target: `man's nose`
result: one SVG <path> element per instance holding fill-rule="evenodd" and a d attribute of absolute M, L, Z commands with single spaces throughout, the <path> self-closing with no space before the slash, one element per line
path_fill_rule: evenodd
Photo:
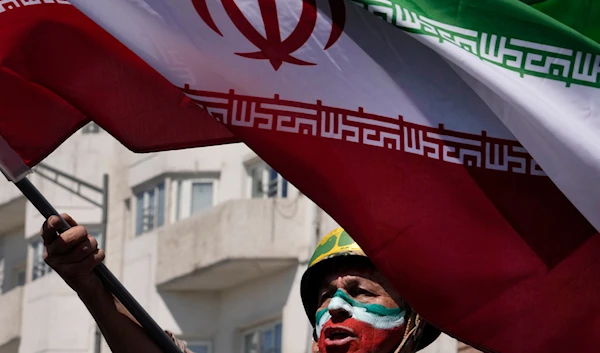
<path fill-rule="evenodd" d="M 341 322 L 351 317 L 351 313 L 349 313 L 346 309 L 340 308 L 330 308 L 329 311 L 331 318 L 332 322 L 336 323 Z"/>
<path fill-rule="evenodd" d="M 334 323 L 340 322 L 352 317 L 352 309 L 349 304 L 339 298 L 334 296 L 328 310 Z M 345 292 L 342 286 L 338 286 L 338 292 Z"/>

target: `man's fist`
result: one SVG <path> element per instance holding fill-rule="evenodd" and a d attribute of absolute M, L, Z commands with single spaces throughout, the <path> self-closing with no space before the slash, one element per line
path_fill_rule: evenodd
<path fill-rule="evenodd" d="M 99 249 L 96 239 L 91 236 L 84 227 L 80 226 L 67 214 L 60 215 L 73 227 L 59 235 L 57 232 L 61 225 L 61 220 L 56 216 L 52 216 L 42 225 L 41 234 L 45 247 L 44 261 L 61 276 L 72 289 L 81 294 L 97 290 L 101 284 L 99 278 L 92 272 L 95 267 L 102 262 L 105 256 L 103 250 Z"/>

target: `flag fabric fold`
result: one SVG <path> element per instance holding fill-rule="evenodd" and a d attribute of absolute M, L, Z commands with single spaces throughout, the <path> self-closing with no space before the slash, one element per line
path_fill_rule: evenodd
<path fill-rule="evenodd" d="M 92 120 L 117 138 L 130 149 L 140 152 L 188 147 L 193 144 L 200 146 L 236 141 L 231 134 L 143 61 L 66 1 L 62 0 L 12 0 L 0 2 L 0 134 L 5 141 L 30 166 L 36 164 L 73 133 Z M 187 130 L 173 131 L 170 125 L 188 126 Z M 164 134 L 164 142 L 155 141 L 154 136 Z"/>
<path fill-rule="evenodd" d="M 194 116 L 213 117 L 343 225 L 407 301 L 428 320 L 448 333 L 489 352 L 594 352 L 600 343 L 595 317 L 600 313 L 600 270 L 598 224 L 596 176 L 600 167 L 598 93 L 600 62 L 596 25 L 582 26 L 564 13 L 576 17 L 599 10 L 589 2 L 550 1 L 528 5 L 519 1 L 431 0 L 358 0 L 353 2 L 302 0 L 185 0 L 180 2 L 103 0 L 99 1 L 74 0 L 74 5 L 136 54 L 203 109 Z M 178 141 L 177 147 L 192 146 L 223 140 L 192 137 L 206 131 L 181 120 L 167 123 L 158 116 L 148 116 L 146 121 L 161 126 L 161 133 L 144 130 L 144 139 L 133 144 L 137 150 L 172 148 L 171 139 L 181 133 L 190 138 Z M 99 118 L 122 117 L 104 125 L 118 138 L 130 141 L 141 121 L 123 119 L 123 103 Z M 11 123 L 0 125 L 0 135 L 22 155 L 28 146 Z M 127 107 L 142 114 L 145 100 L 128 100 Z M 96 102 L 84 94 L 77 110 Z M 87 111 L 76 116 L 98 119 Z M 154 72 L 139 72 L 139 80 Z M 102 72 L 123 72 L 112 67 Z M 69 135 L 69 124 L 60 129 Z M 130 92 L 122 91 L 122 101 Z"/>
<path fill-rule="evenodd" d="M 411 33 L 414 38 L 427 45 L 457 66 L 459 73 L 513 134 L 536 159 L 555 183 L 596 228 L 600 230 L 600 188 L 592 187 L 600 175 L 600 112 L 600 34 L 596 19 L 600 16 L 600 6 L 584 1 L 537 1 L 535 9 L 520 1 L 494 1 L 490 2 L 433 0 L 429 1 L 377 0 L 359 1 L 372 14 L 378 15 L 397 28 Z"/>

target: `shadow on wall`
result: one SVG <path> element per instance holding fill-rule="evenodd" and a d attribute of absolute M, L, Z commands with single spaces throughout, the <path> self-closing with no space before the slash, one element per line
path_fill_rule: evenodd
<path fill-rule="evenodd" d="M 260 326 L 273 320 L 281 320 L 284 307 L 287 303 L 293 287 L 297 266 L 293 267 L 219 291 L 183 291 L 159 292 L 163 302 L 182 332 L 181 339 L 192 341 L 211 340 L 214 346 L 213 353 L 224 352 L 242 351 L 242 336 L 247 330 Z"/>
<path fill-rule="evenodd" d="M 181 338 L 188 339 L 206 339 L 211 337 L 216 333 L 217 329 L 215 322 L 219 314 L 220 308 L 219 292 L 209 291 L 203 292 L 191 291 L 189 292 L 159 292 L 161 298 L 167 310 L 171 315 L 183 334 Z"/>
<path fill-rule="evenodd" d="M 13 339 L 0 347 L 0 353 L 11 353 L 18 352 L 20 341 L 20 339 Z"/>
<path fill-rule="evenodd" d="M 218 342 L 230 346 L 220 352 L 241 352 L 243 348 L 244 337 L 252 332 L 263 329 L 265 325 L 272 326 L 276 321 L 281 321 L 284 331 L 288 330 L 298 321 L 298 317 L 289 317 L 283 318 L 284 307 L 289 304 L 295 306 L 293 299 L 290 304 L 290 298 L 295 295 L 294 290 L 299 290 L 293 285 L 298 269 L 297 265 L 287 269 L 231 289 L 223 293 L 221 326 L 225 329 Z M 281 351 L 286 351 L 284 346 Z"/>

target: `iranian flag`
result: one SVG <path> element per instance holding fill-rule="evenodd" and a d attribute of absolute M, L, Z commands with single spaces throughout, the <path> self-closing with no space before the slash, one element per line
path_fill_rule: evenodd
<path fill-rule="evenodd" d="M 196 120 L 176 121 L 143 110 L 145 102 L 123 90 L 118 92 L 119 102 L 105 117 L 115 116 L 108 130 L 120 139 L 130 139 L 143 118 L 145 126 L 161 126 L 161 133 L 149 133 L 135 146 L 139 150 L 155 150 L 229 142 L 214 128 L 204 127 L 209 116 L 250 147 L 344 226 L 401 294 L 422 315 L 445 332 L 483 350 L 516 353 L 559 352 L 596 352 L 600 344 L 600 235 L 600 103 L 600 4 L 591 1 L 443 0 L 211 0 L 152 1 L 148 0 L 73 0 L 73 5 L 130 49 L 200 107 Z M 3 115 L 0 134 L 19 155 L 26 144 L 13 119 L 34 121 L 40 117 L 24 114 Z M 105 119 L 97 114 L 102 103 L 85 110 L 85 119 Z M 97 104 L 96 91 L 93 80 L 84 97 Z M 82 63 L 80 74 L 104 64 L 100 62 Z M 192 137 L 182 143 L 169 145 L 178 133 Z M 59 47 L 77 56 L 88 49 Z M 108 67 L 102 76 L 123 74 Z M 54 36 L 48 47 L 60 42 L 60 36 Z M 133 116 L 124 107 L 140 109 Z M 22 5 L 36 0 L 11 0 Z M 48 144 L 43 151 L 49 152 L 56 145 Z"/>

